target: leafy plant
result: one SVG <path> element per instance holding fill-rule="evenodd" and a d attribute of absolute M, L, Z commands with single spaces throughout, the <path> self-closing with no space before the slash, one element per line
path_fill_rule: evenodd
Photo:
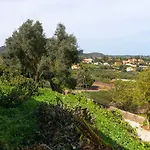
<path fill-rule="evenodd" d="M 18 83 L 19 82 L 13 82 L 15 86 L 16 83 L 16 86 L 12 87 L 10 86 L 4 89 L 0 89 L 0 106 L 7 108 L 14 107 L 18 106 L 19 105 L 30 98 L 30 97 L 36 93 L 38 93 L 38 88 L 34 81 L 31 79 L 25 79 Z"/>
<path fill-rule="evenodd" d="M 74 119 L 71 112 L 66 109 L 62 109 L 64 108 L 58 104 L 58 105 L 49 104 L 45 103 L 41 103 L 38 109 L 37 113 L 37 117 L 39 126 L 39 130 L 37 133 L 37 138 L 36 140 L 37 142 L 46 144 L 53 149 L 58 150 L 60 149 L 69 150 L 73 149 L 73 147 L 77 147 L 78 139 L 78 134 L 73 123 L 74 121 Z"/>
<path fill-rule="evenodd" d="M 57 105 L 49 104 L 45 103 L 41 103 L 39 107 L 37 112 L 37 116 L 39 127 L 39 129 L 37 137 L 36 142 L 45 144 L 52 149 L 56 149 L 57 150 L 62 149 L 66 150 L 77 149 L 83 149 L 96 150 L 94 149 L 101 150 L 102 148 L 105 150 L 111 150 L 111 147 L 105 145 L 102 140 L 99 136 L 98 132 L 94 126 L 94 121 L 91 116 L 88 110 L 78 107 L 71 111 L 63 106 L 62 100 L 57 97 Z"/>

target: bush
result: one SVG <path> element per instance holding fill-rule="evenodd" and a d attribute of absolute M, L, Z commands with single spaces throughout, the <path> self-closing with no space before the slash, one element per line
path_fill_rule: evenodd
<path fill-rule="evenodd" d="M 38 93 L 38 88 L 34 81 L 31 79 L 26 79 L 28 78 L 24 79 L 25 80 L 16 84 L 16 83 L 15 81 L 13 85 L 17 84 L 15 85 L 17 86 L 11 87 L 13 86 L 6 86 L 4 90 L 3 87 L 4 89 L 3 85 L 0 90 L 0 106 L 1 106 L 5 108 L 15 107 L 19 105 L 30 98 L 33 95 L 37 93 Z"/>
<path fill-rule="evenodd" d="M 81 88 L 87 88 L 91 87 L 95 80 L 94 80 L 90 74 L 89 70 L 85 68 L 81 69 L 77 72 L 77 86 Z"/>
<path fill-rule="evenodd" d="M 27 95 L 31 96 L 35 93 L 38 92 L 38 87 L 36 83 L 35 83 L 33 79 L 24 77 L 25 76 L 15 74 L 13 73 L 4 73 L 0 78 L 1 85 L 2 84 L 6 86 L 14 86 L 23 90 L 24 90 L 24 91 Z"/>
<path fill-rule="evenodd" d="M 4 107 L 5 108 L 15 107 L 22 103 L 23 101 L 27 99 L 27 97 L 24 92 L 20 89 L 20 91 L 18 88 L 14 88 L 12 89 L 7 93 L 6 93 L 1 90 L 0 91 L 0 106 Z"/>
<path fill-rule="evenodd" d="M 133 81 L 128 82 L 122 81 L 116 81 L 115 83 L 115 87 L 113 88 L 111 92 L 112 92 L 112 98 L 115 103 L 115 104 L 117 107 L 126 111 L 129 111 L 135 113 L 137 111 L 138 107 L 137 102 L 136 102 L 134 97 L 136 96 L 134 95 L 137 95 L 135 87 L 136 87 L 136 82 L 131 82 Z"/>
<path fill-rule="evenodd" d="M 66 150 L 77 149 L 85 149 L 87 148 L 92 150 L 93 149 L 99 150 L 102 149 L 108 150 L 112 150 L 111 148 L 105 145 L 99 136 L 96 128 L 94 128 L 95 120 L 91 116 L 90 112 L 86 109 L 82 109 L 81 107 L 77 107 L 72 111 L 64 107 L 62 101 L 57 96 L 57 105 L 42 103 L 41 104 L 38 109 L 37 114 L 37 120 L 38 120 L 37 124 L 39 125 L 39 129 L 36 141 L 36 143 L 43 143 L 45 144 L 52 149 L 58 150 L 62 149 Z"/>
<path fill-rule="evenodd" d="M 29 97 L 38 93 L 38 88 L 37 84 L 32 80 L 34 79 L 29 78 L 31 79 L 25 78 L 24 81 L 23 80 L 21 84 L 20 82 L 17 86 L 17 88 L 22 90 L 25 94 L 26 95 Z"/>
<path fill-rule="evenodd" d="M 53 149 L 57 150 L 62 149 L 73 149 L 74 145 L 76 148 L 78 141 L 77 139 L 78 137 L 77 131 L 73 123 L 74 121 L 73 117 L 71 112 L 65 109 L 64 109 L 59 105 L 54 105 L 45 103 L 41 103 L 41 104 L 38 109 L 37 114 L 37 118 L 38 120 L 37 124 L 39 125 L 39 129 L 36 141 L 39 143 L 43 143 L 46 144 Z"/>

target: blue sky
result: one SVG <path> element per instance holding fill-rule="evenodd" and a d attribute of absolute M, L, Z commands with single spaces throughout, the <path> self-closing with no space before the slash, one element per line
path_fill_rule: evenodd
<path fill-rule="evenodd" d="M 119 54 L 150 55 L 150 0 L 0 0 L 0 45 L 3 45 L 7 37 L 11 36 L 12 32 L 20 26 L 24 22 L 28 19 L 38 20 L 43 23 L 44 31 L 48 37 L 52 36 L 55 30 L 56 26 L 59 22 L 63 23 L 66 27 L 68 32 L 73 34 L 77 37 L 79 45 L 85 52 L 101 52 L 105 54 Z"/>

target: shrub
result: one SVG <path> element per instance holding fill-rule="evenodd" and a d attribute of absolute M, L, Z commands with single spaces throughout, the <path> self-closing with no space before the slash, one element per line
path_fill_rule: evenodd
<path fill-rule="evenodd" d="M 11 86 L 6 86 L 4 90 L 2 85 L 1 89 L 2 88 L 1 90 L 0 88 L 0 106 L 4 107 L 5 108 L 15 107 L 22 103 L 28 99 L 33 95 L 37 93 L 38 93 L 38 88 L 34 81 L 31 79 L 23 78 L 25 79 L 20 82 L 14 82 L 13 86 L 14 85 L 16 84 L 17 85 L 13 87 Z"/>
<path fill-rule="evenodd" d="M 39 143 L 43 143 L 46 144 L 53 149 L 57 150 L 62 149 L 73 149 L 74 145 L 76 148 L 78 140 L 77 139 L 78 135 L 76 130 L 74 124 L 73 125 L 74 120 L 72 115 L 71 112 L 64 109 L 59 105 L 54 105 L 45 103 L 41 103 L 41 104 L 38 109 L 37 113 L 37 117 L 38 121 L 39 129 L 36 141 Z"/>
<path fill-rule="evenodd" d="M 25 78 L 24 81 L 23 80 L 21 84 L 20 82 L 17 86 L 17 88 L 22 90 L 25 94 L 26 95 L 29 97 L 33 95 L 38 93 L 38 88 L 37 84 L 32 80 L 34 79 L 29 78 L 31 79 Z"/>
<path fill-rule="evenodd" d="M 25 76 L 15 74 L 13 73 L 9 73 L 11 74 L 4 73 L 0 78 L 0 80 L 1 84 L 9 86 L 14 86 L 18 88 L 23 90 L 26 94 L 27 95 L 31 96 L 35 93 L 38 92 L 38 87 L 36 83 L 35 83 L 33 79 L 24 77 Z"/>
<path fill-rule="evenodd" d="M 18 88 L 14 88 L 12 89 L 7 93 L 6 93 L 1 90 L 0 91 L 0 106 L 4 107 L 5 108 L 15 107 L 22 103 L 23 101 L 27 99 L 26 95 L 25 94 L 21 89 L 19 91 Z"/>
<path fill-rule="evenodd" d="M 42 103 L 41 104 L 38 109 L 37 114 L 37 120 L 38 120 L 37 124 L 39 125 L 39 129 L 37 137 L 36 142 L 45 144 L 52 149 L 58 150 L 62 149 L 66 150 L 77 149 L 87 149 L 87 148 L 92 150 L 96 149 L 98 150 L 103 149 L 108 150 L 112 150 L 112 148 L 108 146 L 105 145 L 99 136 L 97 130 L 94 126 L 95 121 L 92 119 L 91 115 L 87 109 L 82 109 L 81 107 L 77 107 L 73 110 L 71 111 L 66 108 L 64 108 L 62 101 L 57 96 L 57 105 Z"/>
<path fill-rule="evenodd" d="M 90 74 L 89 70 L 84 68 L 82 69 L 80 69 L 77 74 L 77 86 L 81 88 L 87 88 L 91 87 L 95 80 L 94 80 Z"/>

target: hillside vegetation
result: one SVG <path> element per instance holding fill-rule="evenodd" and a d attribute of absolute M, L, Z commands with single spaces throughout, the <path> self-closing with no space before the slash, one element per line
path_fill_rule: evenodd
<path fill-rule="evenodd" d="M 19 107 L 7 109 L 1 107 L 0 112 L 1 121 L 0 132 L 0 141 L 1 149 L 16 149 L 16 147 L 21 147 L 39 142 L 36 135 L 39 130 L 39 126 L 41 122 L 37 123 L 39 116 L 36 115 L 38 107 L 40 106 L 42 102 L 46 102 L 46 103 L 55 105 L 59 104 L 63 105 L 70 110 L 74 110 L 77 107 L 88 110 L 92 117 L 95 118 L 95 127 L 97 128 L 99 136 L 106 145 L 110 145 L 113 149 L 117 149 L 121 150 L 126 149 L 132 150 L 135 149 L 146 150 L 150 149 L 150 145 L 142 142 L 136 137 L 135 133 L 131 127 L 125 122 L 122 119 L 118 112 L 111 112 L 103 108 L 98 106 L 91 101 L 86 99 L 83 95 L 72 95 L 72 94 L 65 96 L 54 92 L 49 89 L 40 89 L 38 97 L 37 95 L 32 97 L 21 105 Z M 65 135 L 70 134 L 68 129 Z M 47 116 L 42 116 L 46 119 Z M 55 125 L 51 123 L 52 127 Z M 48 133 L 47 136 L 51 136 Z M 66 119 L 65 123 L 67 121 L 67 117 Z"/>
<path fill-rule="evenodd" d="M 144 72 L 140 74 L 136 87 L 134 89 L 132 82 L 131 85 L 118 83 L 114 89 L 112 98 L 107 92 L 102 92 L 90 94 L 86 93 L 87 94 L 71 93 L 75 88 L 88 89 L 95 81 L 103 79 L 103 81 L 108 82 L 118 74 L 114 73 L 111 67 L 96 66 L 93 70 L 93 63 L 86 66 L 83 64 L 79 64 L 81 61 L 79 56 L 82 52 L 78 45 L 76 37 L 72 34 L 67 33 L 64 24 L 58 24 L 54 34 L 52 37 L 46 37 L 42 24 L 39 21 L 27 20 L 17 30 L 13 32 L 11 36 L 6 39 L 5 45 L 6 51 L 1 55 L 0 68 L 0 150 L 86 150 L 150 150 L 150 143 L 143 143 L 137 136 L 134 129 L 127 123 L 123 119 L 118 111 L 110 111 L 94 102 L 99 102 L 98 96 L 101 102 L 106 98 L 104 105 L 108 106 L 112 99 L 122 105 L 127 103 L 130 104 L 135 100 L 139 100 L 148 106 L 147 113 L 147 118 L 150 108 L 150 93 L 149 95 L 150 88 L 149 83 L 150 72 Z M 73 71 L 71 66 L 77 66 L 77 70 Z M 133 91 L 128 97 L 128 92 Z M 137 75 L 131 74 L 133 78 Z M 106 69 L 106 71 L 101 70 Z"/>

